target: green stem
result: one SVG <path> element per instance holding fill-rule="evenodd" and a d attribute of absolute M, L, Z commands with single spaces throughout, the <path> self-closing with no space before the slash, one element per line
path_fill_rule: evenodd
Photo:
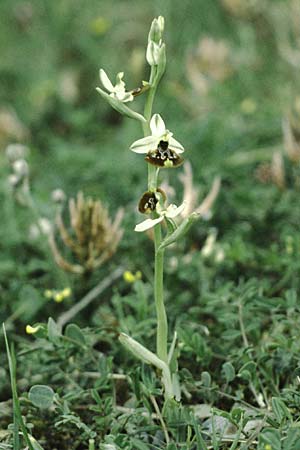
<path fill-rule="evenodd" d="M 167 340 L 168 336 L 168 325 L 166 312 L 164 303 L 163 288 L 163 276 L 164 254 L 163 250 L 158 252 L 158 248 L 162 240 L 161 224 L 157 224 L 154 229 L 155 255 L 154 293 L 157 319 L 157 356 L 162 360 L 168 364 Z M 150 127 L 150 122 L 152 113 L 152 109 L 157 87 L 157 83 L 154 82 L 156 73 L 156 67 L 151 67 L 151 73 L 149 82 L 151 86 L 149 91 L 144 110 L 144 116 L 147 121 L 143 126 L 144 136 L 148 136 L 151 132 Z M 155 166 L 148 164 L 148 191 L 157 191 L 157 179 L 158 172 Z"/>
<path fill-rule="evenodd" d="M 157 354 L 159 358 L 168 364 L 167 337 L 168 339 L 168 325 L 166 312 L 164 303 L 163 278 L 164 251 L 157 251 L 162 239 L 161 225 L 157 224 L 154 229 L 155 247 L 155 263 L 154 286 L 155 303 L 156 307 L 157 319 Z"/>
<path fill-rule="evenodd" d="M 152 112 L 153 103 L 155 96 L 157 86 L 153 84 L 150 88 L 144 110 L 144 116 L 147 121 L 147 122 L 143 124 L 143 128 L 144 136 L 148 136 L 151 132 L 150 127 L 150 123 Z M 157 183 L 156 170 L 155 166 L 148 164 L 148 189 L 151 191 L 155 191 L 157 187 Z M 153 77 L 152 73 L 156 70 L 152 69 L 151 71 L 150 82 L 151 84 L 151 80 Z"/>
<path fill-rule="evenodd" d="M 147 99 L 144 110 L 144 116 L 147 122 L 143 123 L 143 127 L 144 135 L 146 136 L 150 134 L 150 122 L 152 113 L 152 109 L 155 96 L 157 87 L 156 85 L 152 85 L 149 90 Z"/>

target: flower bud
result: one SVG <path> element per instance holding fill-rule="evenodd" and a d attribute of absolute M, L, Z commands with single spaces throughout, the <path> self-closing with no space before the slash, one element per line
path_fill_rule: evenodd
<path fill-rule="evenodd" d="M 56 203 L 63 203 L 65 201 L 66 197 L 66 196 L 63 190 L 61 189 L 56 189 L 52 191 L 51 196 L 53 202 Z"/>
<path fill-rule="evenodd" d="M 13 188 L 17 186 L 20 180 L 20 179 L 16 174 L 12 174 L 8 176 L 8 182 L 10 186 L 11 187 Z"/>
<path fill-rule="evenodd" d="M 11 144 L 7 146 L 6 151 L 6 155 L 9 161 L 12 163 L 17 160 L 24 158 L 28 153 L 29 151 L 28 147 L 25 146 L 21 144 Z"/>
<path fill-rule="evenodd" d="M 158 44 L 151 40 L 148 43 L 146 54 L 146 58 L 149 65 L 152 66 L 157 66 L 158 63 L 159 51 L 160 48 Z"/>
<path fill-rule="evenodd" d="M 50 221 L 46 218 L 45 217 L 41 217 L 38 221 L 38 225 L 41 232 L 42 233 L 45 235 L 49 235 L 51 233 L 52 229 L 52 225 Z"/>
<path fill-rule="evenodd" d="M 161 39 L 162 39 L 162 35 L 164 30 L 164 19 L 162 16 L 158 16 L 160 17 L 154 19 L 152 22 L 149 33 L 148 37 L 148 41 L 153 41 L 158 44 Z"/>
<path fill-rule="evenodd" d="M 166 62 L 166 49 L 165 44 L 162 44 L 160 47 L 158 56 L 157 67 L 156 80 L 157 84 L 158 82 L 164 73 L 165 72 Z"/>
<path fill-rule="evenodd" d="M 156 83 L 159 81 L 163 74 L 165 70 L 166 64 L 166 53 L 165 44 L 157 44 L 153 41 L 149 41 L 147 48 L 146 54 L 146 58 L 149 65 L 152 66 L 157 66 L 156 79 Z"/>
<path fill-rule="evenodd" d="M 13 169 L 16 175 L 23 178 L 24 177 L 28 176 L 29 172 L 29 168 L 27 162 L 23 159 L 19 159 L 13 162 Z"/>

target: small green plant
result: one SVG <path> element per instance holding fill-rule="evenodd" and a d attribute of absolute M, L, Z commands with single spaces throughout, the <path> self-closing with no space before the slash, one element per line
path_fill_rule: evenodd
<path fill-rule="evenodd" d="M 14 450 L 21 450 L 20 432 L 29 450 L 42 450 L 42 448 L 38 445 L 33 437 L 29 433 L 27 429 L 22 415 L 18 393 L 17 389 L 16 372 L 16 360 L 15 356 L 14 347 L 10 347 L 8 341 L 4 324 L 3 325 L 3 331 L 8 361 L 10 376 L 10 380 L 12 393 L 13 405 L 13 446 Z"/>
<path fill-rule="evenodd" d="M 164 121 L 158 113 L 152 114 L 153 105 L 158 86 L 166 68 L 166 47 L 163 40 L 164 24 L 164 18 L 160 16 L 153 20 L 149 33 L 146 54 L 146 58 L 150 68 L 150 74 L 149 81 L 143 81 L 140 88 L 127 91 L 123 80 L 124 72 L 117 73 L 116 84 L 112 83 L 104 70 L 100 68 L 100 79 L 104 90 L 98 87 L 97 91 L 117 112 L 140 122 L 142 126 L 144 137 L 137 140 L 130 147 L 131 151 L 144 155 L 148 170 L 148 182 L 147 191 L 142 195 L 138 205 L 139 212 L 150 216 L 135 226 L 135 232 L 144 232 L 153 228 L 154 232 L 155 267 L 154 272 L 154 293 L 157 321 L 156 346 L 156 354 L 150 351 L 131 337 L 122 332 L 119 338 L 121 343 L 138 358 L 147 364 L 151 364 L 161 371 L 166 399 L 180 399 L 180 391 L 176 374 L 177 362 L 175 361 L 176 331 L 171 346 L 168 345 L 169 334 L 168 329 L 168 320 L 164 302 L 164 250 L 181 239 L 195 220 L 199 217 L 198 213 L 193 212 L 179 222 L 175 218 L 180 216 L 186 205 L 184 201 L 179 207 L 173 204 L 168 205 L 166 195 L 160 187 L 160 180 L 159 175 L 161 170 L 167 170 L 179 167 L 183 162 L 184 147 L 173 137 L 173 133 L 167 129 Z M 144 93 L 146 97 L 143 116 L 126 105 L 134 101 L 135 97 Z"/>

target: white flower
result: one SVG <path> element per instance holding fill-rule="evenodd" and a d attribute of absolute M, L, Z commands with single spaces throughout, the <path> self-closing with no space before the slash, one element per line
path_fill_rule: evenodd
<path fill-rule="evenodd" d="M 109 95 L 114 98 L 124 103 L 131 101 L 133 101 L 134 97 L 132 93 L 133 92 L 127 92 L 125 88 L 125 83 L 123 80 L 124 72 L 119 72 L 116 77 L 116 82 L 115 86 L 113 86 L 106 73 L 103 69 L 100 69 L 99 76 L 100 76 L 100 80 L 104 88 L 110 93 Z"/>
<path fill-rule="evenodd" d="M 173 133 L 166 129 L 165 124 L 163 120 L 159 114 L 154 114 L 151 119 L 150 123 L 151 135 L 136 141 L 131 145 L 130 149 L 137 153 L 143 154 L 147 153 L 151 151 L 155 151 L 159 148 L 161 143 L 168 144 L 166 148 L 177 153 L 183 153 L 184 149 L 178 141 L 173 138 Z"/>
<path fill-rule="evenodd" d="M 159 215 L 159 217 L 154 219 L 147 219 L 140 223 L 136 225 L 135 230 L 135 231 L 140 232 L 146 231 L 147 230 L 153 227 L 157 224 L 161 222 L 166 218 L 172 219 L 179 215 L 182 212 L 186 205 L 184 201 L 178 208 L 175 204 L 173 204 L 169 205 L 167 209 L 163 209 L 158 205 L 156 209 L 156 211 Z"/>
<path fill-rule="evenodd" d="M 51 198 L 54 203 L 63 203 L 65 201 L 66 197 L 66 195 L 63 190 L 58 188 L 58 189 L 53 190 L 51 194 Z"/>
<path fill-rule="evenodd" d="M 27 162 L 23 159 L 19 159 L 15 161 L 14 162 L 12 165 L 14 171 L 16 175 L 20 177 L 24 177 L 28 176 L 29 170 L 29 168 Z"/>
<path fill-rule="evenodd" d="M 6 151 L 6 155 L 9 161 L 12 163 L 17 160 L 25 158 L 28 154 L 29 153 L 29 149 L 27 146 L 20 144 L 11 144 L 7 146 Z"/>

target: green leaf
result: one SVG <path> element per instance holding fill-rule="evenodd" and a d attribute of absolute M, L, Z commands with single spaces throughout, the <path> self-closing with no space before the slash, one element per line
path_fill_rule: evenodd
<path fill-rule="evenodd" d="M 222 338 L 228 340 L 233 340 L 237 338 L 240 338 L 241 334 L 242 333 L 238 330 L 232 329 L 227 329 L 229 330 L 225 330 L 222 334 Z"/>
<path fill-rule="evenodd" d="M 35 450 L 44 450 L 43 448 L 36 440 L 32 435 L 29 435 L 29 438 L 32 445 L 34 449 Z"/>
<path fill-rule="evenodd" d="M 36 385 L 32 386 L 29 392 L 29 399 L 33 404 L 39 408 L 43 409 L 47 409 L 51 407 L 53 403 L 54 397 L 54 392 L 52 388 L 46 385 Z"/>
<path fill-rule="evenodd" d="M 202 372 L 201 376 L 201 380 L 202 384 L 206 387 L 210 387 L 211 383 L 211 376 L 207 371 L 203 371 L 205 372 Z"/>
<path fill-rule="evenodd" d="M 244 415 L 244 411 L 240 408 L 233 408 L 230 414 L 233 422 L 238 424 L 243 416 Z"/>
<path fill-rule="evenodd" d="M 123 103 L 115 98 L 104 92 L 101 88 L 97 87 L 96 89 L 99 94 L 117 111 L 121 114 L 133 119 L 137 120 L 143 123 L 146 123 L 146 119 L 140 114 L 134 111 L 128 107 Z"/>
<path fill-rule="evenodd" d="M 55 344 L 58 344 L 59 341 L 61 336 L 61 333 L 55 321 L 50 317 L 48 321 L 47 330 L 48 328 L 48 337 L 51 342 Z"/>
<path fill-rule="evenodd" d="M 142 441 L 138 439 L 134 438 L 131 438 L 131 444 L 133 445 L 132 449 L 133 448 L 137 450 L 149 450 L 149 446 Z"/>
<path fill-rule="evenodd" d="M 288 431 L 286 439 L 284 441 L 284 447 L 283 445 L 284 450 L 300 450 L 300 429 L 295 427 L 293 427 L 288 430 Z"/>
<path fill-rule="evenodd" d="M 235 377 L 236 375 L 234 367 L 230 362 L 225 362 L 222 366 L 222 371 L 224 375 L 227 382 L 228 383 L 232 381 Z"/>
<path fill-rule="evenodd" d="M 243 365 L 239 371 L 238 376 L 243 379 L 249 381 L 253 380 L 254 377 L 256 372 L 256 364 L 252 361 L 250 361 Z"/>
<path fill-rule="evenodd" d="M 119 340 L 125 348 L 126 348 L 138 358 L 147 364 L 152 364 L 157 368 L 162 371 L 162 381 L 164 385 L 165 389 L 165 393 L 167 397 L 172 398 L 173 396 L 173 388 L 169 366 L 155 354 L 146 348 L 135 340 L 124 333 L 119 334 Z"/>
<path fill-rule="evenodd" d="M 280 433 L 278 430 L 271 428 L 273 429 L 269 429 L 265 430 L 260 434 L 259 441 L 258 449 L 261 450 L 265 450 L 267 444 L 269 444 L 270 445 L 272 450 L 281 450 L 281 444 Z"/>
<path fill-rule="evenodd" d="M 239 375 L 239 377 L 246 381 L 250 381 L 252 380 L 252 376 L 250 371 L 246 370 L 241 370 L 243 371 L 240 371 L 238 375 Z"/>
<path fill-rule="evenodd" d="M 43 299 L 37 290 L 30 285 L 26 285 L 21 288 L 19 295 L 18 305 L 21 309 L 22 313 L 20 317 L 23 323 L 27 323 L 31 321 L 35 316 L 38 310 L 42 308 L 45 302 L 45 299 Z"/>
<path fill-rule="evenodd" d="M 198 448 L 203 450 L 207 450 L 208 448 L 205 442 L 202 437 L 201 433 L 199 429 L 199 424 L 198 424 L 194 415 L 191 415 L 191 417 L 193 425 L 195 432 L 197 444 Z"/>
<path fill-rule="evenodd" d="M 271 401 L 272 407 L 272 409 L 278 422 L 281 423 L 284 419 L 292 420 L 292 418 L 291 414 L 289 410 L 283 401 L 283 400 L 278 397 L 273 397 Z"/>
<path fill-rule="evenodd" d="M 71 324 L 73 323 L 66 325 L 65 336 L 81 345 L 85 345 L 86 343 L 85 337 L 80 328 L 75 324 Z"/>
<path fill-rule="evenodd" d="M 252 361 L 249 361 L 243 365 L 240 370 L 240 371 L 247 370 L 253 375 L 255 374 L 256 370 L 256 363 Z"/>

